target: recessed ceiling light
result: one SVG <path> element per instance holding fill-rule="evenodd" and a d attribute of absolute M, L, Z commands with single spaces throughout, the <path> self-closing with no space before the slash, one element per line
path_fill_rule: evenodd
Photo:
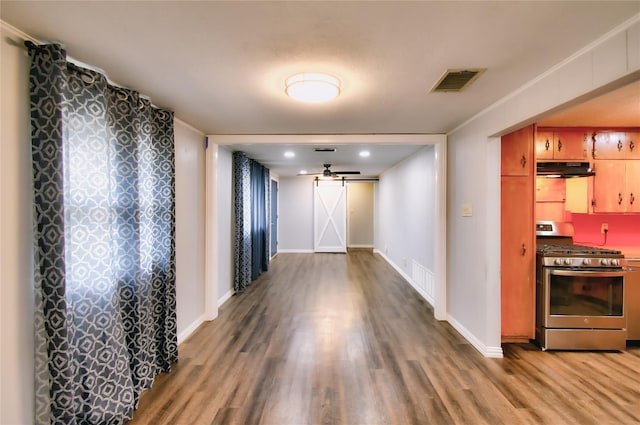
<path fill-rule="evenodd" d="M 321 73 L 302 73 L 291 76 L 287 79 L 285 92 L 291 97 L 296 100 L 307 103 L 320 103 L 329 101 L 337 97 L 340 93 L 340 81 L 336 78 L 330 75 Z"/>
<path fill-rule="evenodd" d="M 359 154 L 360 157 L 364 157 L 365 158 L 370 156 L 370 152 L 368 151 L 361 151 Z"/>
<path fill-rule="evenodd" d="M 292 151 L 286 151 L 284 154 L 285 157 L 288 158 L 293 158 L 295 155 L 296 154 Z"/>
<path fill-rule="evenodd" d="M 307 173 L 307 170 L 301 170 L 300 169 L 299 174 L 304 175 L 308 174 Z"/>

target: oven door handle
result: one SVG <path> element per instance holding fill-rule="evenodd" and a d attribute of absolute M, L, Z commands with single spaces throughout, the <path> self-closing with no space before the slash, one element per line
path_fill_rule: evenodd
<path fill-rule="evenodd" d="M 627 270 L 606 272 L 596 271 L 567 270 L 551 270 L 550 273 L 551 275 L 562 276 L 577 276 L 600 277 L 620 277 L 625 275 Z"/>

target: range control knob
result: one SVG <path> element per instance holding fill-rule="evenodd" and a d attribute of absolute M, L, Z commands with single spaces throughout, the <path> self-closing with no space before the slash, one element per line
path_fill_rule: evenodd
<path fill-rule="evenodd" d="M 605 258 L 604 258 L 600 260 L 600 264 L 604 266 L 610 265 L 609 264 L 609 260 Z"/>
<path fill-rule="evenodd" d="M 569 258 L 565 258 L 564 260 L 564 264 L 566 265 L 570 265 L 572 264 L 572 260 Z"/>
<path fill-rule="evenodd" d="M 591 264 L 591 260 L 589 258 L 585 258 L 584 260 L 583 258 L 582 264 L 585 265 L 589 265 Z"/>
<path fill-rule="evenodd" d="M 619 266 L 619 260 L 617 259 L 612 259 L 610 263 L 613 266 Z"/>
<path fill-rule="evenodd" d="M 561 258 L 557 258 L 554 260 L 554 264 L 557 265 L 561 265 L 563 264 L 563 260 Z"/>

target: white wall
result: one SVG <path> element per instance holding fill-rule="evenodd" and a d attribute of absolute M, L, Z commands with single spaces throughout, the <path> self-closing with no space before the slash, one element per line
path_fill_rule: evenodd
<path fill-rule="evenodd" d="M 448 135 L 448 165 L 447 234 L 448 260 L 447 269 L 449 322 L 484 354 L 490 356 L 501 356 L 500 325 L 500 220 L 499 137 L 493 137 L 532 123 L 561 106 L 581 102 L 602 92 L 640 78 L 640 14 L 636 17 L 585 48 L 516 92 L 481 113 Z M 473 205 L 473 217 L 461 217 L 460 210 L 464 203 Z"/>
<path fill-rule="evenodd" d="M 31 163 L 30 131 L 28 97 L 28 57 L 23 44 L 24 36 L 1 23 L 1 45 L 0 49 L 1 79 L 0 87 L 1 95 L 1 140 L 0 171 L 1 175 L 0 210 L 0 339 L 1 343 L 0 362 L 0 424 L 28 424 L 33 422 L 34 373 L 33 302 L 32 277 L 33 271 Z"/>
<path fill-rule="evenodd" d="M 0 424 L 28 424 L 33 422 L 34 375 L 33 364 L 33 294 L 31 170 L 30 133 L 27 78 L 29 63 L 23 40 L 28 37 L 2 22 L 1 27 L 1 145 L 1 161 L 0 254 L 0 313 L 0 338 L 2 342 L 0 364 Z M 176 167 L 176 233 L 177 311 L 178 335 L 186 336 L 203 314 L 204 284 L 204 159 L 203 134 L 176 119 L 175 124 Z"/>
<path fill-rule="evenodd" d="M 205 157 L 204 134 L 176 119 L 174 126 L 176 180 L 176 271 L 177 321 L 178 343 L 182 342 L 201 323 L 205 308 L 204 296 L 205 268 Z"/>
<path fill-rule="evenodd" d="M 217 295 L 218 299 L 218 305 L 224 303 L 233 293 L 233 261 L 234 243 L 233 222 L 234 218 L 233 213 L 233 189 L 232 160 L 232 152 L 224 147 L 219 146 L 218 151 L 217 166 L 218 164 L 216 187 L 217 187 L 218 203 L 216 210 L 216 214 L 218 235 L 218 250 L 217 254 L 218 258 L 216 274 L 218 287 Z"/>
<path fill-rule="evenodd" d="M 347 247 L 358 248 L 374 248 L 374 183 L 370 182 L 354 182 L 347 184 Z"/>
<path fill-rule="evenodd" d="M 313 222 L 314 186 L 313 177 L 296 176 L 296 177 L 279 177 L 279 214 L 278 229 L 279 237 L 278 252 L 312 252 L 314 248 Z M 348 183 L 347 190 L 347 206 L 349 210 L 348 223 L 348 246 L 361 247 L 373 247 L 373 183 Z"/>
<path fill-rule="evenodd" d="M 386 256 L 394 265 L 402 270 L 407 276 L 411 276 L 411 263 L 413 259 L 431 271 L 435 269 L 435 172 L 435 146 L 426 146 L 417 153 L 381 175 L 376 199 L 377 209 L 375 248 Z"/>
<path fill-rule="evenodd" d="M 313 205 L 314 201 L 313 194 L 313 177 L 295 176 L 297 177 L 280 177 L 279 184 L 279 218 L 278 227 L 279 239 L 278 251 L 281 252 L 293 251 L 312 252 L 314 248 L 313 233 Z"/>

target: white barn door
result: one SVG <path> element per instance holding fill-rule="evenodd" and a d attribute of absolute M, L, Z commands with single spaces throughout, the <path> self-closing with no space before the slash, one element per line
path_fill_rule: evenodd
<path fill-rule="evenodd" d="M 346 253 L 346 220 L 347 216 L 346 203 L 346 185 L 341 181 L 314 181 L 314 252 L 335 252 Z"/>

